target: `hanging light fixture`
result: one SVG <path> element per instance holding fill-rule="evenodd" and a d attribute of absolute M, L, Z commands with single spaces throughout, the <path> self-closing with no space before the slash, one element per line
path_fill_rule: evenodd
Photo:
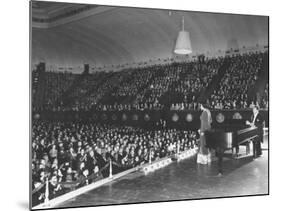
<path fill-rule="evenodd" d="M 185 31 L 184 28 L 184 15 L 182 18 L 182 29 L 179 33 L 177 38 L 176 45 L 174 51 L 174 53 L 184 55 L 193 53 L 192 52 L 192 50 L 191 45 L 189 32 Z"/>

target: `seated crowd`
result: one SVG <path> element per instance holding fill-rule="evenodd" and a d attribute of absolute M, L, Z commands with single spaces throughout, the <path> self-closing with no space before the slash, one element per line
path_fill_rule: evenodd
<path fill-rule="evenodd" d="M 46 108 L 53 110 L 141 110 L 149 109 L 154 110 L 169 109 L 174 110 L 197 109 L 198 105 L 198 97 L 204 94 L 213 78 L 218 74 L 218 70 L 223 65 L 224 57 L 207 59 L 204 62 L 200 61 L 174 63 L 162 65 L 155 65 L 139 68 L 127 69 L 116 72 L 101 72 L 88 74 L 80 78 L 75 74 L 46 72 L 46 82 L 44 103 Z M 228 57 L 230 65 L 226 70 L 219 84 L 215 87 L 208 100 L 211 107 L 215 109 L 239 109 L 249 108 L 252 99 L 257 104 L 256 99 L 249 98 L 248 94 L 253 88 L 263 67 L 263 58 L 265 53 L 257 52 L 240 55 L 236 55 Z M 266 89 L 259 103 L 261 107 L 265 108 L 268 103 L 267 93 Z M 75 84 L 66 98 L 71 99 L 67 102 L 60 99 L 72 84 Z"/>
<path fill-rule="evenodd" d="M 237 55 L 231 58 L 231 63 L 220 83 L 218 89 L 215 89 L 213 93 L 209 99 L 210 107 L 217 109 L 237 109 L 237 108 L 241 109 L 248 108 L 249 106 L 248 92 L 254 85 L 258 77 L 258 75 L 262 69 L 262 53 L 257 53 L 253 54 Z"/>
<path fill-rule="evenodd" d="M 126 126 L 113 126 L 88 123 L 62 122 L 50 122 L 38 120 L 33 122 L 32 131 L 32 182 L 34 202 L 40 203 L 44 201 L 46 187 L 44 187 L 48 177 L 49 182 L 49 198 L 53 198 L 74 188 L 83 186 L 108 176 L 109 172 L 109 160 L 112 160 L 113 173 L 115 173 L 152 161 L 171 155 L 175 152 L 177 143 L 179 146 L 179 150 L 183 151 L 193 147 L 196 143 L 196 133 L 192 131 L 182 131 L 173 129 L 147 130 Z"/>
<path fill-rule="evenodd" d="M 70 72 L 44 72 L 44 89 L 42 93 L 44 100 L 44 109 L 49 109 L 53 108 L 57 101 L 63 94 L 72 84 L 78 76 L 77 74 L 74 74 Z M 33 99 L 35 99 L 35 91 L 39 91 L 37 86 L 35 86 L 34 87 L 35 83 L 33 83 Z M 36 73 L 36 70 L 32 72 Z M 38 84 L 38 81 L 35 82 Z M 38 77 L 39 76 L 35 77 L 38 78 Z M 34 106 L 33 109 L 35 109 Z"/>
<path fill-rule="evenodd" d="M 180 75 L 178 80 L 171 86 L 168 93 L 167 93 L 169 105 L 171 105 L 170 110 L 174 110 L 197 109 L 198 107 L 197 99 L 203 90 L 207 88 L 213 76 L 217 74 L 219 68 L 222 64 L 223 60 L 221 58 L 217 59 L 212 59 L 208 60 L 203 64 L 194 63 L 190 63 L 190 71 L 181 71 L 181 75 Z"/>
<path fill-rule="evenodd" d="M 38 204 L 43 202 L 47 196 L 45 195 L 48 183 L 49 194 L 48 198 L 51 199 L 71 190 L 91 183 L 109 176 L 111 163 L 113 174 L 165 157 L 173 155 L 178 148 L 182 152 L 197 145 L 197 133 L 193 131 L 188 131 L 172 129 L 168 129 L 164 120 L 159 121 L 156 128 L 147 130 L 136 127 L 99 124 L 95 123 L 48 121 L 38 119 L 33 121 L 32 128 L 32 173 L 33 203 Z M 219 70 L 223 63 L 225 58 L 214 58 L 201 61 L 185 62 L 151 66 L 124 70 L 116 72 L 100 72 L 81 74 L 44 72 L 44 89 L 39 90 L 38 73 L 34 72 L 34 80 L 37 84 L 33 88 L 33 98 L 36 98 L 36 91 L 43 90 L 44 110 L 72 110 L 76 111 L 85 110 L 113 110 L 160 110 L 164 109 L 175 110 L 198 109 L 198 98 L 204 94 L 215 76 L 219 75 Z M 266 84 L 264 92 L 259 98 L 259 102 L 248 97 L 249 90 L 253 89 L 263 66 L 263 53 L 250 53 L 228 57 L 230 64 L 218 85 L 211 94 L 208 100 L 210 107 L 217 109 L 231 109 L 250 108 L 258 104 L 263 108 L 268 108 L 268 84 Z"/>
<path fill-rule="evenodd" d="M 267 109 L 269 108 L 269 84 L 267 83 L 262 97 L 261 100 L 261 105 L 260 107 Z"/>

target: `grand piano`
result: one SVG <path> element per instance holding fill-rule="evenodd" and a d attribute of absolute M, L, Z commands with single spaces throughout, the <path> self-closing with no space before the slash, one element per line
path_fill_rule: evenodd
<path fill-rule="evenodd" d="M 249 144 L 251 142 L 255 141 L 259 141 L 259 138 L 262 138 L 262 127 L 258 127 L 241 126 L 241 125 L 238 127 L 216 128 L 205 132 L 206 142 L 206 146 L 211 149 L 215 149 L 216 150 L 216 154 L 218 158 L 218 169 L 219 173 L 223 173 L 222 165 L 224 153 L 227 149 L 228 150 L 236 148 L 237 149 L 241 145 Z M 253 156 L 255 156 L 255 151 L 254 149 Z"/>

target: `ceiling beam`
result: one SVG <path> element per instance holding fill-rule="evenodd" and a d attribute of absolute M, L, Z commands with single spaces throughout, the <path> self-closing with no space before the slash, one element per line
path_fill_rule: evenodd
<path fill-rule="evenodd" d="M 37 28 L 50 28 L 65 24 L 79 20 L 87 17 L 99 14 L 115 9 L 117 7 L 112 7 L 106 6 L 108 7 L 99 6 L 97 7 L 91 8 L 87 10 L 79 12 L 79 13 L 69 16 L 64 17 L 54 21 L 48 22 L 42 22 L 36 21 L 36 16 L 32 21 L 32 27 Z"/>

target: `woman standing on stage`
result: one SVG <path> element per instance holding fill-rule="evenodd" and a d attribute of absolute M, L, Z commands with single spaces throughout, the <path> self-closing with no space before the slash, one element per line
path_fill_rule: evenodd
<path fill-rule="evenodd" d="M 197 163 L 206 164 L 210 162 L 211 162 L 211 154 L 209 150 L 206 146 L 205 132 L 211 129 L 211 125 L 212 121 L 211 113 L 209 109 L 207 109 L 206 105 L 200 104 L 200 110 L 202 110 L 201 117 L 200 115 L 200 119 L 201 125 L 200 123 L 200 128 L 198 131 L 200 135 L 200 144 L 199 151 L 197 157 Z"/>

